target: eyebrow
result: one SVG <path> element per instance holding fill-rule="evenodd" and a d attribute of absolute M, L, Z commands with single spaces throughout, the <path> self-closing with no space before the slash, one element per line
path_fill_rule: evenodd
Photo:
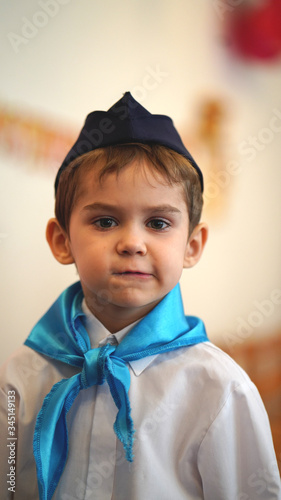
<path fill-rule="evenodd" d="M 145 209 L 145 211 L 149 212 L 164 213 L 181 213 L 181 210 L 169 204 L 164 204 L 160 205 L 150 206 Z M 91 211 L 100 210 L 109 211 L 109 212 L 118 210 L 119 208 L 118 206 L 105 203 L 101 203 L 97 202 L 85 206 L 84 208 L 83 206 L 83 211 Z"/>

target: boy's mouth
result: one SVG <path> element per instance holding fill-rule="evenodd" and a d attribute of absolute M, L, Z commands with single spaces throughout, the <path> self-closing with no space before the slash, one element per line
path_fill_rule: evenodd
<path fill-rule="evenodd" d="M 135 277 L 139 277 L 141 278 L 150 277 L 151 275 L 150 273 L 146 273 L 141 271 L 135 270 L 124 270 L 126 271 L 116 272 L 112 274 L 119 276 Z"/>
<path fill-rule="evenodd" d="M 139 271 L 125 271 L 119 274 L 146 274 Z"/>

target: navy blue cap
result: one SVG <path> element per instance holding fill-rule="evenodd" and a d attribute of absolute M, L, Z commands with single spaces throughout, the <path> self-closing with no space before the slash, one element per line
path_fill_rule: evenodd
<path fill-rule="evenodd" d="M 203 192 L 203 176 L 200 169 L 184 145 L 170 117 L 163 115 L 154 115 L 149 112 L 135 100 L 129 92 L 126 92 L 121 99 L 110 108 L 107 112 L 103 111 L 94 111 L 88 115 L 78 138 L 64 160 L 57 174 L 55 182 L 55 192 L 57 189 L 60 175 L 65 168 L 76 158 L 90 151 L 112 145 L 135 143 L 154 144 L 162 145 L 173 150 L 187 158 L 198 174 Z"/>

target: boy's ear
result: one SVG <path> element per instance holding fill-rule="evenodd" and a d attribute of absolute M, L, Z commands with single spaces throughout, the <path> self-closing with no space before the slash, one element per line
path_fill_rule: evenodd
<path fill-rule="evenodd" d="M 199 223 L 194 229 L 189 238 L 186 249 L 183 268 L 191 268 L 199 261 L 207 241 L 208 235 L 208 226 L 204 223 Z"/>
<path fill-rule="evenodd" d="M 53 218 L 48 221 L 46 232 L 46 238 L 52 252 L 56 260 L 62 264 L 67 265 L 65 264 L 70 264 L 75 263 L 71 252 L 69 238 L 66 233 L 61 227 L 57 219 Z"/>

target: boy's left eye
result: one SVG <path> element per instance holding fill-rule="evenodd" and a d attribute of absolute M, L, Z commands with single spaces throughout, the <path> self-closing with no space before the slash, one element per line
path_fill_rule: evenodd
<path fill-rule="evenodd" d="M 147 225 L 153 229 L 156 230 L 163 230 L 170 226 L 171 225 L 167 222 L 161 219 L 154 219 L 150 221 L 149 221 Z"/>

